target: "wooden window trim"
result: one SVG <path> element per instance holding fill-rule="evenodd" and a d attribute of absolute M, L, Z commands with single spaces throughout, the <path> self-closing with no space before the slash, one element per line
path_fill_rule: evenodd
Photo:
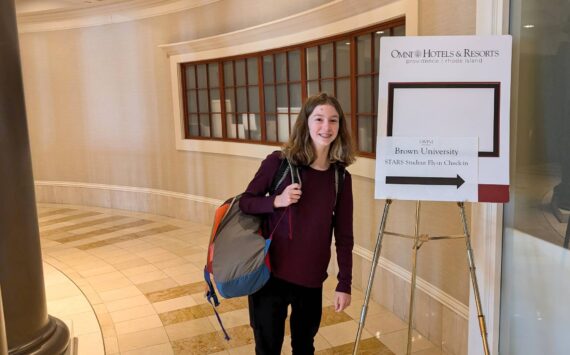
<path fill-rule="evenodd" d="M 268 145 L 281 145 L 279 138 L 278 112 L 268 112 L 275 117 L 275 137 L 275 141 L 268 141 L 268 128 L 266 120 L 265 91 L 265 86 L 273 86 L 275 107 L 277 110 L 277 86 L 284 84 L 287 95 L 287 121 L 291 127 L 291 85 L 300 83 L 301 89 L 301 101 L 305 101 L 308 95 L 308 82 L 315 82 L 320 92 L 323 88 L 323 81 L 332 81 L 332 93 L 338 96 L 338 81 L 342 79 L 349 79 L 350 87 L 350 106 L 351 130 L 357 150 L 359 156 L 374 157 L 375 153 L 377 123 L 375 119 L 378 107 L 372 96 L 372 108 L 374 112 L 358 112 L 358 88 L 357 81 L 359 77 L 367 77 L 371 79 L 370 95 L 374 96 L 375 78 L 379 77 L 379 72 L 373 62 L 369 73 L 357 73 L 357 37 L 368 34 L 371 38 L 370 57 L 373 61 L 378 46 L 375 42 L 375 31 L 388 31 L 389 35 L 393 37 L 395 28 L 405 24 L 405 19 L 401 18 L 378 24 L 372 25 L 355 31 L 347 32 L 324 38 L 299 44 L 253 53 L 243 54 L 210 60 L 204 60 L 181 64 L 182 72 L 182 90 L 185 94 L 182 106 L 184 120 L 183 124 L 185 139 L 194 139 L 227 141 Z M 243 87 L 245 90 L 247 122 L 247 128 L 250 128 L 249 115 L 251 110 L 249 89 L 256 86 L 258 89 L 259 111 L 253 114 L 259 114 L 260 122 L 259 127 L 261 131 L 259 140 L 252 139 L 251 130 L 247 130 L 244 137 L 240 137 L 238 127 L 239 115 L 243 112 L 238 112 L 237 101 L 237 89 Z M 214 137 L 213 126 L 213 118 L 211 109 L 210 76 L 209 65 L 218 64 L 218 80 L 222 133 L 222 137 Z M 372 152 L 358 151 L 359 143 L 358 128 L 359 114 L 372 120 Z M 338 77 L 337 62 L 337 40 L 346 40 L 350 43 L 349 56 L 349 72 L 347 76 Z M 321 57 L 322 45 L 332 44 L 332 77 L 323 78 L 322 74 Z M 188 97 L 192 89 L 196 98 L 198 129 L 198 136 L 191 136 Z M 307 48 L 316 47 L 317 51 L 317 74 L 315 79 L 309 81 L 307 75 Z M 300 81 L 291 81 L 289 55 L 290 51 L 298 51 L 300 63 Z M 274 78 L 273 83 L 266 84 L 264 78 L 263 57 L 269 55 L 272 59 L 273 72 Z M 283 52 L 285 59 L 285 83 L 277 82 L 276 55 Z M 257 62 L 257 84 L 251 85 L 249 81 L 249 69 L 248 62 L 249 58 L 255 58 Z M 237 85 L 236 61 L 243 60 L 245 67 L 245 85 Z M 206 64 L 206 88 L 198 88 L 198 68 L 199 64 Z M 233 85 L 226 86 L 225 79 L 224 66 L 226 62 L 231 62 L 233 78 Z M 210 129 L 209 137 L 202 137 L 201 115 L 208 114 Z M 194 76 L 195 89 L 187 88 L 186 69 L 191 66 L 195 67 Z M 208 112 L 202 112 L 199 101 L 199 92 L 203 89 L 207 90 Z M 233 129 L 228 123 L 228 114 L 235 115 L 235 123 Z M 232 111 L 228 112 L 226 106 L 226 99 L 233 103 Z M 235 130 L 235 138 L 229 138 L 230 129 Z M 233 95 L 227 95 L 226 89 L 233 89 Z"/>

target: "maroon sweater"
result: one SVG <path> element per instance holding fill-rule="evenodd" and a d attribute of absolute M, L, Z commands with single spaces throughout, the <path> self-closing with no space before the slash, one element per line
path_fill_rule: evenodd
<path fill-rule="evenodd" d="M 240 200 L 240 208 L 247 214 L 268 214 L 267 231 L 272 231 L 284 212 L 286 213 L 277 226 L 270 249 L 272 275 L 289 282 L 307 287 L 321 287 L 327 276 L 327 269 L 331 256 L 332 231 L 334 227 L 337 258 L 339 267 L 337 291 L 351 293 L 353 232 L 353 202 L 351 176 L 347 171 L 343 185 L 339 188 L 339 199 L 335 208 L 335 170 L 334 165 L 324 172 L 307 167 L 299 167 L 302 194 L 299 201 L 288 208 L 274 208 L 273 203 L 276 195 L 281 193 L 292 182 L 289 173 L 274 195 L 266 196 L 275 175 L 281 163 L 279 152 L 274 152 L 265 159 Z M 333 208 L 336 216 L 333 220 Z"/>

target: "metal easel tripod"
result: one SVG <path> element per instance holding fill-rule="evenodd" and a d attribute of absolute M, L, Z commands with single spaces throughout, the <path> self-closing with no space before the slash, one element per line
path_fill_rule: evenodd
<path fill-rule="evenodd" d="M 434 237 L 427 235 L 419 235 L 419 228 L 421 202 L 417 200 L 416 205 L 415 230 L 414 236 L 393 233 L 385 231 L 386 223 L 389 210 L 392 200 L 388 199 L 385 204 L 379 229 L 372 262 L 371 270 L 366 291 L 354 347 L 353 350 L 353 355 L 357 355 L 360 340 L 364 326 L 373 283 L 377 265 L 379 261 L 382 243 L 384 234 L 407 238 L 414 240 L 412 260 L 411 292 L 410 294 L 408 326 L 407 355 L 411 355 L 412 339 L 413 315 L 417 268 L 417 253 L 420 247 L 426 242 L 432 240 L 439 240 L 465 238 L 469 270 L 473 288 L 484 352 L 486 355 L 490 354 L 489 350 L 485 318 L 482 311 L 480 296 L 477 279 L 470 234 L 467 225 L 464 202 L 457 202 L 460 212 L 464 234 L 457 236 L 438 236 Z"/>

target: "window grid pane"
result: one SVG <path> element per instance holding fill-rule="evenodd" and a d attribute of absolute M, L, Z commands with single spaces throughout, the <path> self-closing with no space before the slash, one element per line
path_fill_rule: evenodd
<path fill-rule="evenodd" d="M 382 36 L 405 35 L 405 27 L 402 20 L 394 21 L 394 25 L 348 34 L 345 38 L 323 41 L 286 50 L 277 50 L 273 53 L 257 54 L 231 59 L 182 64 L 183 72 L 184 103 L 186 136 L 196 138 L 241 140 L 275 144 L 286 141 L 305 97 L 321 92 L 337 96 L 343 108 L 349 129 L 356 141 L 359 153 L 366 155 L 374 154 L 375 149 L 379 61 L 380 40 Z"/>

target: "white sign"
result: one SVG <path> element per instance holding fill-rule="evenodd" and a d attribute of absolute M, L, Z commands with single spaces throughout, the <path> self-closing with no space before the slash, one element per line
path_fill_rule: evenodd
<path fill-rule="evenodd" d="M 377 169 L 376 176 L 377 180 L 376 199 L 382 199 L 395 198 L 405 200 L 451 201 L 477 201 L 478 192 L 477 171 L 478 146 L 476 137 L 459 138 L 423 137 L 381 137 L 379 144 L 379 153 L 377 157 Z"/>
<path fill-rule="evenodd" d="M 509 141 L 510 85 L 512 38 L 508 36 L 443 36 L 433 37 L 424 36 L 420 37 L 382 37 L 380 56 L 377 165 L 377 173 L 380 169 L 381 137 L 478 137 L 478 176 L 477 197 L 472 201 L 487 202 L 507 202 L 509 197 Z M 378 192 L 380 182 L 377 174 L 376 196 L 382 195 Z"/>

